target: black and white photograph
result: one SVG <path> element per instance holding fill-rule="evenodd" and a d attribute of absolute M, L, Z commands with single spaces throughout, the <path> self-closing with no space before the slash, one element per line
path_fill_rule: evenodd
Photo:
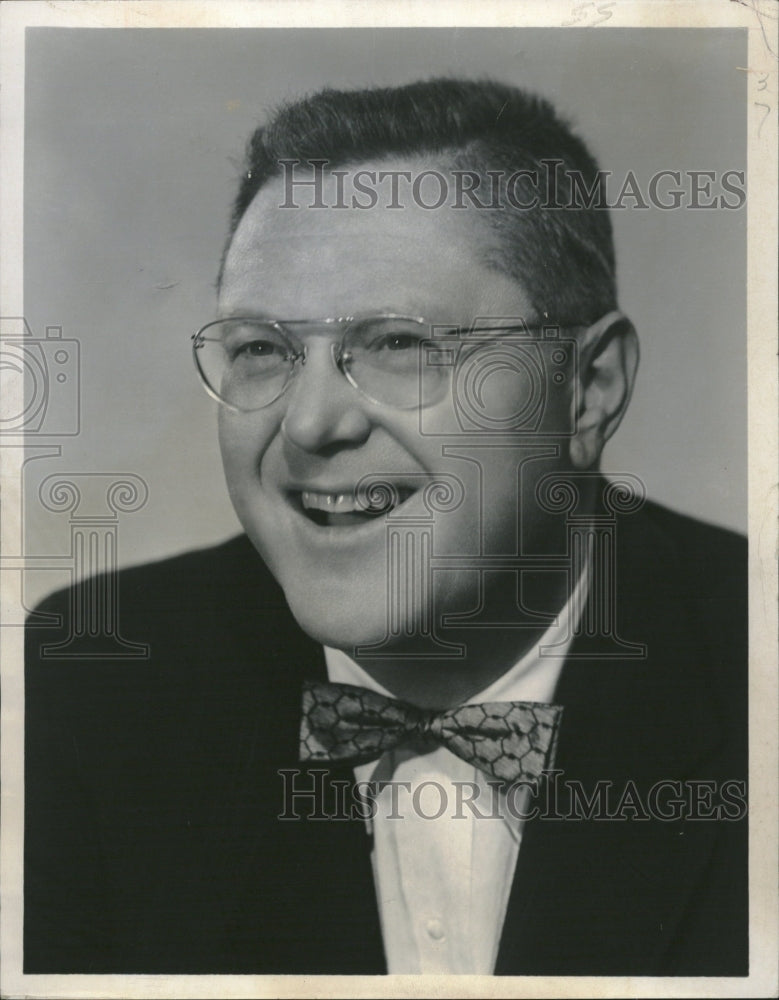
<path fill-rule="evenodd" d="M 777 414 L 777 4 L 563 3 L 412 9 L 402 4 L 207 4 L 183 3 L 3 4 L 3 267 L 0 327 L 2 518 L 2 997 L 505 996 L 776 996 Z"/>

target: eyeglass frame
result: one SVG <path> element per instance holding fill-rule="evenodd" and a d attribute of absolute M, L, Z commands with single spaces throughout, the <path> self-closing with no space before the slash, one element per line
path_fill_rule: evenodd
<path fill-rule="evenodd" d="M 433 323 L 423 317 L 391 313 L 367 313 L 358 315 L 315 319 L 266 319 L 257 316 L 243 315 L 228 316 L 209 321 L 191 335 L 193 359 L 201 381 L 208 395 L 233 412 L 242 413 L 252 413 L 261 411 L 279 400 L 284 394 L 306 361 L 308 348 L 306 344 L 299 341 L 300 349 L 296 346 L 296 337 L 284 328 L 288 326 L 303 325 L 330 326 L 338 324 L 350 324 L 373 319 L 404 320 L 427 326 L 430 330 L 450 325 Z M 292 347 L 292 354 L 283 358 L 292 362 L 285 383 L 277 395 L 263 405 L 247 409 L 236 405 L 222 398 L 207 380 L 198 358 L 197 351 L 204 342 L 219 343 L 219 338 L 204 338 L 203 333 L 210 328 L 225 323 L 242 321 L 278 327 L 278 333 Z M 447 330 L 447 335 L 462 337 L 464 335 L 476 336 L 482 333 L 511 333 L 519 330 L 528 333 L 550 329 L 559 330 L 581 325 L 577 324 L 530 324 L 525 321 L 508 326 L 482 327 L 476 328 L 475 321 L 471 327 L 455 326 Z M 348 369 L 344 367 L 344 344 L 348 328 L 344 331 L 338 344 L 331 342 L 331 356 L 336 369 L 361 396 L 376 406 L 402 410 L 417 408 L 417 403 L 401 406 L 377 400 L 361 388 Z"/>

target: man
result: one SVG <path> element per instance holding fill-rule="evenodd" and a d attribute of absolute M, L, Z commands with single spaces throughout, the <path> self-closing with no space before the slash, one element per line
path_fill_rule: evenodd
<path fill-rule="evenodd" d="M 583 197 L 599 177 L 591 154 L 544 102 L 501 84 L 435 79 L 398 89 L 321 93 L 283 109 L 252 138 L 220 273 L 217 317 L 193 338 L 199 374 L 219 405 L 219 434 L 228 488 L 246 535 L 220 546 L 122 573 L 117 584 L 123 633 L 149 643 L 149 659 L 140 666 L 82 658 L 57 661 L 53 632 L 29 628 L 27 677 L 25 971 L 114 973 L 437 972 L 517 974 L 742 975 L 747 973 L 745 552 L 740 539 L 655 506 L 598 475 L 600 454 L 629 403 L 638 360 L 637 335 L 618 307 L 609 216 Z M 43 604 L 63 622 L 89 599 L 90 583 Z"/>

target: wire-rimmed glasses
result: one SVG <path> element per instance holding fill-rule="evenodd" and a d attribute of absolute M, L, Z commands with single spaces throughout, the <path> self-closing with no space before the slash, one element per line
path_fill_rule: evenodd
<path fill-rule="evenodd" d="M 324 332 L 341 329 L 340 339 L 333 339 L 330 346 L 334 365 L 356 390 L 373 403 L 404 409 L 431 404 L 441 397 L 448 383 L 450 370 L 444 365 L 429 362 L 431 347 L 440 344 L 444 348 L 462 333 L 476 334 L 480 338 L 489 333 L 505 334 L 518 330 L 529 333 L 530 328 L 524 323 L 507 326 L 481 326 L 476 330 L 436 326 L 421 317 L 390 314 L 311 320 L 267 320 L 249 316 L 238 316 L 211 321 L 192 336 L 195 363 L 207 391 L 221 403 L 234 410 L 248 412 L 263 409 L 279 399 L 307 359 L 307 347 L 296 333 L 308 327 Z"/>

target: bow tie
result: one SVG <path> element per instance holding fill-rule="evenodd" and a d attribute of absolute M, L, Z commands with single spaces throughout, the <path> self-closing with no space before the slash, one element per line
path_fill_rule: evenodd
<path fill-rule="evenodd" d="M 539 778 L 544 770 L 553 766 L 562 707 L 558 705 L 516 701 L 461 705 L 444 711 L 427 710 L 348 683 L 307 683 L 303 686 L 300 750 L 300 761 L 323 761 L 354 765 L 371 761 L 397 746 L 421 739 L 443 746 L 454 754 L 490 775 L 503 781 Z"/>

